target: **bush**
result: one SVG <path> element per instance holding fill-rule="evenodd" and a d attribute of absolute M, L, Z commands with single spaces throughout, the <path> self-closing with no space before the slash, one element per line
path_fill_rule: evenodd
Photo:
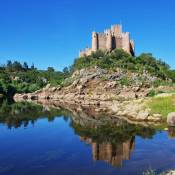
<path fill-rule="evenodd" d="M 126 77 L 122 77 L 119 81 L 120 85 L 124 86 L 128 86 L 130 83 L 129 79 Z"/>
<path fill-rule="evenodd" d="M 156 94 L 155 89 L 154 91 L 153 89 L 149 91 L 148 96 L 149 97 L 154 97 Z"/>

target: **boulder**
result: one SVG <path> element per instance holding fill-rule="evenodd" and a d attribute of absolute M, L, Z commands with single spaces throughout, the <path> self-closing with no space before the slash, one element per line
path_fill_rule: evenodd
<path fill-rule="evenodd" d="M 167 118 L 167 122 L 168 126 L 175 126 L 175 112 L 172 112 L 168 114 Z"/>
<path fill-rule="evenodd" d="M 175 175 L 175 171 L 171 171 L 166 174 L 167 175 Z"/>
<path fill-rule="evenodd" d="M 141 120 L 146 120 L 148 118 L 149 114 L 150 113 L 146 110 L 144 111 L 140 111 L 137 115 L 136 119 Z"/>

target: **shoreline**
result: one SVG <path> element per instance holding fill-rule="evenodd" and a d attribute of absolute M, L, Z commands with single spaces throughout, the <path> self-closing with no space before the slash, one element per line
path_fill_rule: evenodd
<path fill-rule="evenodd" d="M 93 107 L 95 112 L 97 113 L 101 113 L 112 116 L 118 117 L 133 123 L 142 123 L 145 125 L 159 125 L 163 123 L 163 122 L 162 118 L 160 114 L 154 114 L 152 115 L 150 110 L 147 108 L 145 108 L 145 104 L 146 100 L 144 99 L 136 99 L 128 101 L 123 101 L 123 102 L 115 100 L 108 101 L 92 100 L 88 101 L 71 99 L 62 99 L 57 98 L 57 99 L 52 98 L 48 99 L 46 98 L 42 98 L 38 96 L 34 96 L 30 94 L 29 95 L 25 94 L 19 94 L 14 96 L 14 100 L 17 102 L 25 101 L 29 102 L 33 102 L 41 105 L 55 107 L 60 105 L 66 107 L 64 108 L 71 106 L 77 107 L 77 109 L 81 109 L 81 107 L 87 107 L 85 108 Z M 32 97 L 34 98 L 28 98 L 30 97 L 28 96 Z"/>

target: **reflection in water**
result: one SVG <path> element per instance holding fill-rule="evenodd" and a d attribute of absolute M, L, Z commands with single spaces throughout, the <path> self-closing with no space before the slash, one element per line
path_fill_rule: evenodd
<path fill-rule="evenodd" d="M 130 158 L 130 156 L 134 148 L 134 137 L 124 142 L 117 145 L 114 145 L 109 142 L 110 143 L 100 143 L 92 142 L 92 140 L 88 138 L 82 137 L 81 136 L 81 140 L 86 142 L 87 143 L 92 145 L 92 150 L 93 160 L 102 160 L 106 162 L 112 164 L 110 165 L 115 166 L 122 167 L 122 164 L 123 160 L 129 160 Z"/>
<path fill-rule="evenodd" d="M 175 127 L 170 127 L 169 126 L 168 131 L 169 138 L 175 138 Z"/>
<path fill-rule="evenodd" d="M 37 120 L 43 118 L 47 118 L 49 122 L 50 121 L 53 121 L 56 116 L 61 116 L 64 114 L 66 114 L 66 109 L 65 111 L 58 108 L 59 109 L 51 108 L 43 107 L 43 106 L 32 103 L 25 102 L 15 103 L 10 103 L 6 100 L 5 100 L 0 103 L 0 121 L 1 123 L 5 123 L 8 127 L 9 129 L 15 127 L 13 128 L 17 128 L 21 126 L 27 127 L 30 123 L 34 124 Z"/>
<path fill-rule="evenodd" d="M 151 128 L 142 127 L 129 124 L 125 121 L 124 120 L 122 124 L 120 120 L 120 125 L 114 125 L 109 123 L 105 125 L 102 125 L 96 128 L 91 128 L 79 125 L 80 124 L 73 123 L 73 127 L 75 131 L 75 133 L 79 135 L 80 136 L 80 140 L 86 143 L 91 145 L 92 149 L 93 160 L 101 160 L 111 164 L 113 166 L 122 167 L 122 164 L 123 160 L 129 160 L 132 152 L 133 152 L 135 144 L 135 135 L 138 135 L 144 138 L 150 138 L 155 134 L 155 130 Z"/>
<path fill-rule="evenodd" d="M 91 146 L 92 150 L 92 159 L 97 162 L 98 160 L 106 162 L 110 164 L 114 167 L 122 167 L 123 161 L 125 160 L 129 160 L 134 150 L 135 146 L 135 140 L 137 135 L 143 138 L 152 138 L 156 133 L 155 129 L 133 124 L 129 124 L 128 122 L 116 117 L 112 116 L 107 116 L 102 113 L 98 113 L 94 107 L 85 107 L 73 105 L 62 104 L 58 102 L 51 103 L 47 101 L 45 101 L 43 106 L 32 103 L 23 102 L 21 103 L 14 103 L 10 104 L 6 101 L 2 101 L 0 109 L 0 123 L 4 123 L 9 128 L 17 128 L 21 126 L 27 127 L 30 123 L 34 124 L 38 119 L 45 118 L 49 121 L 53 121 L 57 117 L 63 117 L 67 122 L 68 118 L 70 122 L 70 126 L 73 130 L 74 134 L 78 135 L 81 141 Z M 168 132 L 170 137 L 175 137 L 175 128 L 169 128 Z"/>

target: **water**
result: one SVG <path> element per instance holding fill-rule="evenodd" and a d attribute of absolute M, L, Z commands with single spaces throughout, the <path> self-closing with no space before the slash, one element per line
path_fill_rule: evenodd
<path fill-rule="evenodd" d="M 127 122 L 114 118 L 108 119 L 105 115 L 96 117 L 92 109 L 88 111 L 87 109 L 74 111 L 71 107 L 69 110 L 62 108 L 51 108 L 38 106 L 33 104 L 19 103 L 9 105 L 4 101 L 0 109 L 0 175 L 59 175 L 106 175 L 140 175 L 144 171 L 150 168 L 155 169 L 159 172 L 170 169 L 175 168 L 175 141 L 173 138 L 174 128 L 170 128 L 169 132 L 165 131 L 158 131 L 152 128 L 148 128 L 129 124 Z"/>

